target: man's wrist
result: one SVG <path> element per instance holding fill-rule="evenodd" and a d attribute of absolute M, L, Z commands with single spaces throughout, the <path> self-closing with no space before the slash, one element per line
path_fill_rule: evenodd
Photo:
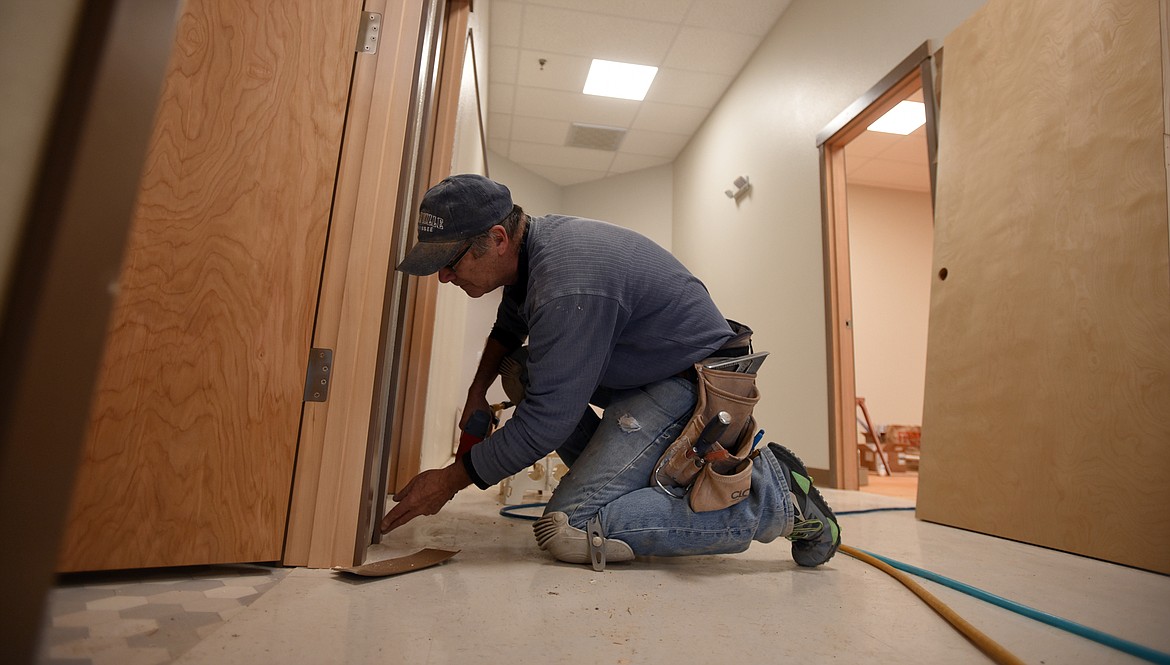
<path fill-rule="evenodd" d="M 471 485 L 473 482 L 466 468 L 462 459 L 457 459 L 452 464 L 447 467 L 449 479 L 453 490 L 452 495 Z"/>

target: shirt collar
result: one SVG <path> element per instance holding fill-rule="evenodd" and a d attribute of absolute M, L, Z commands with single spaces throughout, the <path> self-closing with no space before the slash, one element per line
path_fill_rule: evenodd
<path fill-rule="evenodd" d="M 529 233 L 532 223 L 532 218 L 528 217 L 525 221 L 525 227 L 521 240 L 518 258 L 517 273 L 517 280 L 513 287 L 517 302 L 524 302 L 527 293 L 529 270 L 529 262 L 528 247 Z"/>

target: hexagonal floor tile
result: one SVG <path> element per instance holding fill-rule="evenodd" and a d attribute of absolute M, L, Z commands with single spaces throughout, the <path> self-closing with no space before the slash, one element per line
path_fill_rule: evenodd
<path fill-rule="evenodd" d="M 96 600 L 87 602 L 86 607 L 90 610 L 122 610 L 146 604 L 148 602 L 146 598 L 141 596 L 114 596 L 114 597 Z"/>
<path fill-rule="evenodd" d="M 211 598 L 238 599 L 256 594 L 256 588 L 245 586 L 226 586 L 221 588 L 211 589 L 204 592 L 206 597 Z"/>

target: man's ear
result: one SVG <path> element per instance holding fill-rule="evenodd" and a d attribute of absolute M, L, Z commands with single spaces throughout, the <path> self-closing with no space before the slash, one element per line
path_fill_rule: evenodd
<path fill-rule="evenodd" d="M 498 247 L 501 254 L 507 250 L 509 239 L 506 229 L 501 225 L 495 225 L 490 230 L 491 236 L 496 246 Z"/>

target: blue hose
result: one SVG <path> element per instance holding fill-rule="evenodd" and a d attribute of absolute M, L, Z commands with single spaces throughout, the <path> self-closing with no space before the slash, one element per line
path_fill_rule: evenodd
<path fill-rule="evenodd" d="M 835 511 L 834 514 L 838 516 L 849 515 L 863 514 L 879 512 L 904 511 L 913 511 L 917 509 L 914 507 L 886 507 L 882 508 L 863 509 L 844 511 Z"/>
<path fill-rule="evenodd" d="M 527 504 L 507 505 L 500 509 L 499 513 L 501 516 L 532 521 L 536 521 L 538 517 L 534 516 L 514 513 L 514 511 L 524 509 L 545 507 L 548 503 L 525 503 Z"/>

